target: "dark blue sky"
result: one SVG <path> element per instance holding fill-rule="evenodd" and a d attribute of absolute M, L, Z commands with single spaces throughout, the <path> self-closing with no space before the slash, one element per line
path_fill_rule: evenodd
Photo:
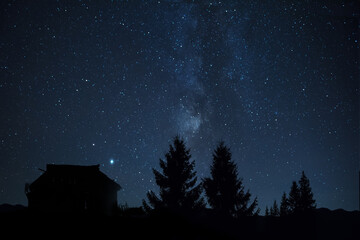
<path fill-rule="evenodd" d="M 290 191 L 291 181 L 299 179 L 302 169 L 309 178 L 319 208 L 355 210 L 358 206 L 359 137 L 359 3 L 354 1 L 264 1 L 184 1 L 173 1 L 20 1 L 1 1 L 0 7 L 0 202 L 27 204 L 24 188 L 25 183 L 34 181 L 41 173 L 38 168 L 45 169 L 47 163 L 88 165 L 101 164 L 101 170 L 123 187 L 118 196 L 119 203 L 138 207 L 149 189 L 158 191 L 151 168 L 159 169 L 159 158 L 163 158 L 173 137 L 178 133 L 185 139 L 195 162 L 199 179 L 208 176 L 214 147 L 222 139 L 231 150 L 246 189 L 259 199 L 259 207 L 263 209 L 275 200 L 280 201 L 282 193 Z"/>

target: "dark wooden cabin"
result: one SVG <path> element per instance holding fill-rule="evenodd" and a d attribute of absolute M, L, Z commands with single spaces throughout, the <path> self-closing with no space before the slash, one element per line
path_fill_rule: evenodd
<path fill-rule="evenodd" d="M 120 185 L 113 181 L 100 171 L 99 165 L 88 166 L 68 165 L 58 165 L 48 164 L 46 170 L 41 176 L 32 183 L 26 187 L 26 193 L 28 200 L 28 207 L 31 209 L 47 212 L 85 212 L 103 213 L 109 215 L 117 204 L 117 191 L 121 189 Z"/>

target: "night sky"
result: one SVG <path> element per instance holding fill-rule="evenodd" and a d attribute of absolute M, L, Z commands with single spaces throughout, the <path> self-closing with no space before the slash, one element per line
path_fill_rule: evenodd
<path fill-rule="evenodd" d="M 37 178 L 48 163 L 89 165 L 100 164 L 100 169 L 123 187 L 118 196 L 119 205 L 140 206 L 148 190 L 158 191 L 151 168 L 159 169 L 159 158 L 163 158 L 176 133 L 183 137 L 191 151 L 199 179 L 209 176 L 213 150 L 222 139 L 230 148 L 246 189 L 259 200 L 259 207 L 263 210 L 275 200 L 279 203 L 283 191 L 289 192 L 292 180 L 299 180 L 303 169 L 309 179 L 318 207 L 351 210 L 358 209 L 359 133 L 359 75 L 360 7 L 357 1 L 233 1 L 173 1 L 0 1 L 0 203 L 28 204 L 23 187 Z"/>

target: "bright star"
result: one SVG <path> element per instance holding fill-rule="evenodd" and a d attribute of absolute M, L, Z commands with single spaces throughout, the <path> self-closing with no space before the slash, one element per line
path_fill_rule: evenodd
<path fill-rule="evenodd" d="M 112 159 L 110 159 L 110 164 L 113 165 L 114 164 L 114 160 Z"/>

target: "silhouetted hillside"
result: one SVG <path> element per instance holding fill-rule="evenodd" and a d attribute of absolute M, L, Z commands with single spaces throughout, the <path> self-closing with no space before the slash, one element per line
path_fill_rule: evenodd
<path fill-rule="evenodd" d="M 24 206 L 19 204 L 13 205 L 7 204 L 4 204 L 0 205 L 0 214 L 3 213 L 13 212 L 18 211 L 24 210 L 27 208 Z"/>
<path fill-rule="evenodd" d="M 342 209 L 333 210 L 333 211 L 325 208 L 316 209 L 316 230 L 319 236 L 323 239 L 329 238 L 332 239 L 336 238 L 339 239 L 360 239 L 360 211 L 346 211 Z"/>
<path fill-rule="evenodd" d="M 76 236 L 86 237 L 99 236 L 103 238 L 112 237 L 122 238 L 126 236 L 135 239 L 151 238 L 162 239 L 285 239 L 359 239 L 360 211 L 349 212 L 342 210 L 331 211 L 323 208 L 307 214 L 282 217 L 272 217 L 254 216 L 235 219 L 227 216 L 220 216 L 211 210 L 206 210 L 196 215 L 176 214 L 164 211 L 159 211 L 148 214 L 143 213 L 139 208 L 130 208 L 123 212 L 118 212 L 113 216 L 85 213 L 73 214 L 57 213 L 48 214 L 35 212 L 25 208 L 7 205 L 2 205 L 0 209 L 14 209 L 10 211 L 1 211 L 0 215 L 2 232 L 6 234 L 11 233 L 14 237 L 26 233 L 27 237 L 44 236 L 55 236 L 59 237 Z"/>

